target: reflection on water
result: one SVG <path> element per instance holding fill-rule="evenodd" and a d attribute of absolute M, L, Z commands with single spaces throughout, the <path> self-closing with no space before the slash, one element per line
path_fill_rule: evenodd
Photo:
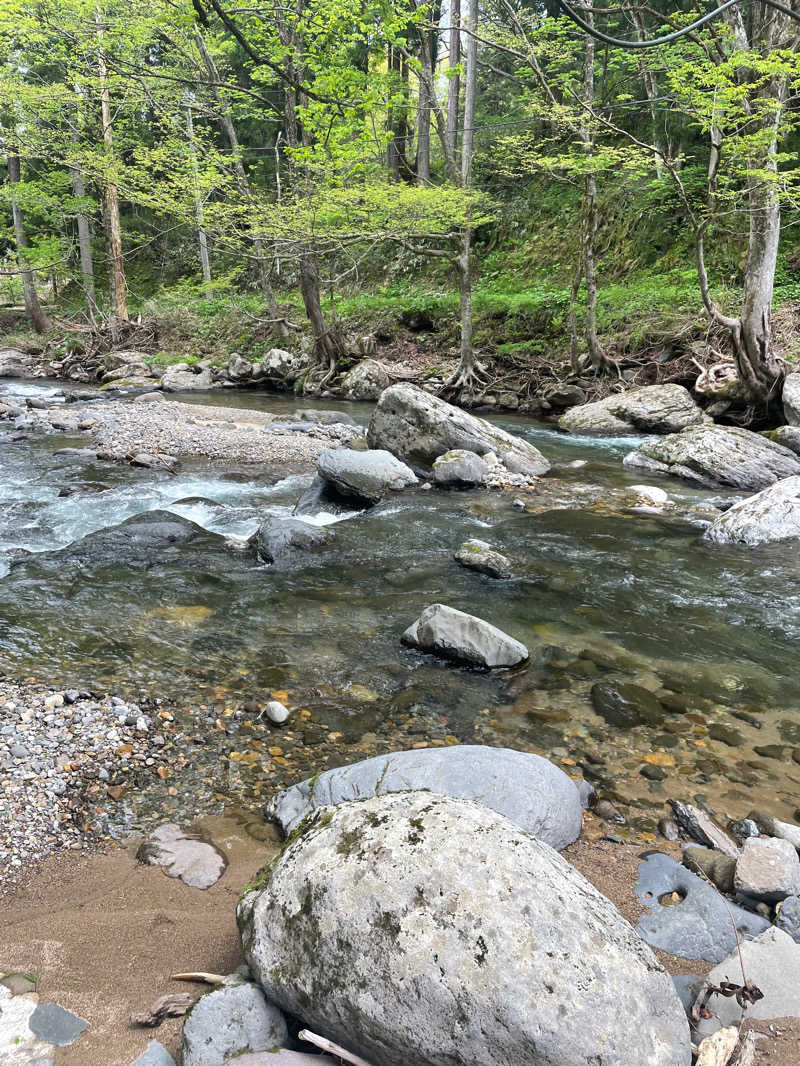
<path fill-rule="evenodd" d="M 685 793 L 725 778 L 731 805 L 746 806 L 759 783 L 789 817 L 800 802 L 800 766 L 791 761 L 792 747 L 800 747 L 799 701 L 800 559 L 795 544 L 743 549 L 707 545 L 688 523 L 633 515 L 597 504 L 608 491 L 643 480 L 622 471 L 621 460 L 635 440 L 572 438 L 510 415 L 496 420 L 534 442 L 555 464 L 527 514 L 512 510 L 509 495 L 412 490 L 335 526 L 334 540 L 298 568 L 280 571 L 259 565 L 251 553 L 231 550 L 221 537 L 205 537 L 133 565 L 122 552 L 110 558 L 88 541 L 77 562 L 68 545 L 143 512 L 166 509 L 215 534 L 247 536 L 265 514 L 289 514 L 311 476 L 283 477 L 280 470 L 211 471 L 198 462 L 176 476 L 97 462 L 87 455 L 54 453 L 72 442 L 60 437 L 0 442 L 0 560 L 19 547 L 35 553 L 0 579 L 0 668 L 13 673 L 128 690 L 147 689 L 188 699 L 263 697 L 269 689 L 285 689 L 328 728 L 366 730 L 400 713 L 445 720 L 461 739 L 480 738 L 558 753 L 584 769 L 591 757 L 608 762 L 608 744 L 614 742 L 613 770 L 627 798 L 647 797 L 676 780 Z M 401 647 L 398 637 L 424 606 L 440 601 L 486 618 L 529 644 L 532 666 L 510 678 L 458 670 Z M 666 713 L 663 726 L 619 735 L 592 711 L 590 692 L 595 682 L 629 680 L 682 702 L 685 714 Z M 513 561 L 514 579 L 497 583 L 458 567 L 451 555 L 471 535 L 488 540 Z M 299 407 L 332 405 L 261 393 L 225 392 L 190 399 L 254 405 L 286 414 Z M 640 776 L 642 757 L 653 748 L 676 753 L 664 785 Z M 708 723 L 718 719 L 734 725 L 742 745 L 719 744 L 709 734 Z M 661 479 L 672 496 L 690 504 L 713 495 Z M 781 745 L 782 761 L 761 757 L 755 748 Z M 370 406 L 349 404 L 345 409 L 363 424 Z"/>

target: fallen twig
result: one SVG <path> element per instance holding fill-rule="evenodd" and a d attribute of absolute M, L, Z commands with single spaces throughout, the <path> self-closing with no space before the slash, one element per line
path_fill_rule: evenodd
<path fill-rule="evenodd" d="M 225 976 L 204 972 L 189 972 L 170 975 L 171 980 L 198 982 L 213 985 L 221 985 L 225 981 Z"/>
<path fill-rule="evenodd" d="M 151 1028 L 156 1028 L 168 1017 L 181 1017 L 186 1014 L 196 999 L 192 994 L 187 992 L 164 995 L 157 1000 L 148 1011 L 130 1013 L 130 1025 Z"/>

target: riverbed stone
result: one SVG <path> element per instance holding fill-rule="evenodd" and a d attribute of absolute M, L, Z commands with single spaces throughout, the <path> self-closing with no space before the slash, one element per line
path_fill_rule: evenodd
<path fill-rule="evenodd" d="M 216 386 L 209 368 L 196 372 L 186 363 L 176 363 L 166 369 L 160 380 L 161 387 L 167 392 L 210 390 Z"/>
<path fill-rule="evenodd" d="M 162 866 L 169 877 L 178 878 L 189 887 L 205 890 L 217 882 L 226 870 L 227 861 L 222 853 L 213 845 L 192 834 L 185 832 L 177 825 L 169 823 L 155 829 L 137 851 L 137 861 L 149 865 Z"/>
<path fill-rule="evenodd" d="M 800 373 L 795 372 L 787 375 L 784 381 L 782 393 L 783 412 L 787 422 L 790 426 L 800 426 Z"/>
<path fill-rule="evenodd" d="M 410 791 L 317 810 L 304 825 L 304 830 L 258 878 L 256 889 L 244 895 L 237 911 L 245 958 L 267 994 L 285 1010 L 302 1017 L 306 1025 L 355 1050 L 375 1066 L 429 1066 L 433 1063 L 460 1062 L 478 1066 L 525 1062 L 526 1066 L 589 1066 L 602 1048 L 604 1066 L 688 1066 L 691 1060 L 688 1027 L 672 982 L 614 906 L 549 846 L 533 839 L 493 810 L 464 800 Z"/>
<path fill-rule="evenodd" d="M 257 365 L 259 376 L 280 384 L 290 384 L 298 380 L 308 369 L 310 365 L 310 357 L 307 353 L 299 352 L 295 353 L 279 348 L 271 348 Z"/>
<path fill-rule="evenodd" d="M 384 367 L 377 360 L 367 359 L 356 364 L 343 378 L 341 385 L 343 395 L 350 399 L 356 400 L 373 401 L 378 399 L 383 390 L 390 386 L 390 378 Z"/>
<path fill-rule="evenodd" d="M 161 1043 L 157 1041 L 151 1041 L 146 1049 L 130 1066 L 175 1066 L 175 1061 L 173 1057 Z"/>
<path fill-rule="evenodd" d="M 788 841 L 800 852 L 800 825 L 783 821 L 756 811 L 751 811 L 748 817 L 755 822 L 761 832 L 769 836 Z"/>
<path fill-rule="evenodd" d="M 41 358 L 38 354 L 24 351 L 18 349 L 6 347 L 0 349 L 0 377 L 19 378 L 25 378 L 37 376 L 42 376 Z"/>
<path fill-rule="evenodd" d="M 412 465 L 430 467 L 437 457 L 453 449 L 466 449 L 482 456 L 493 451 L 509 472 L 531 476 L 539 476 L 549 471 L 550 463 L 533 445 L 411 384 L 401 383 L 391 386 L 382 393 L 370 422 L 367 437 L 370 448 L 385 448 Z"/>
<path fill-rule="evenodd" d="M 619 435 L 635 431 L 658 434 L 673 433 L 704 422 L 705 416 L 686 388 L 677 384 L 663 384 L 635 388 L 588 404 L 571 408 L 560 417 L 559 426 L 572 434 Z"/>
<path fill-rule="evenodd" d="M 639 920 L 635 930 L 649 944 L 683 958 L 719 962 L 736 946 L 736 932 L 756 936 L 770 926 L 766 919 L 725 901 L 716 888 L 667 855 L 659 852 L 649 852 L 639 866 L 635 892 L 640 904 L 647 911 Z M 661 899 L 669 900 L 675 892 L 684 899 L 676 905 L 663 905 Z"/>
<path fill-rule="evenodd" d="M 624 458 L 623 465 L 630 470 L 668 474 L 707 488 L 724 487 L 758 492 L 780 480 L 800 474 L 800 456 L 760 435 L 742 428 L 713 425 L 699 425 L 644 443 Z"/>
<path fill-rule="evenodd" d="M 776 926 L 788 934 L 796 943 L 800 944 L 800 896 L 792 895 L 780 902 L 777 908 Z"/>
<path fill-rule="evenodd" d="M 312 525 L 299 519 L 292 519 L 269 516 L 261 524 L 253 539 L 259 559 L 269 564 L 285 565 L 302 560 L 308 553 L 329 543 L 334 537 L 333 532 L 326 528 Z"/>
<path fill-rule="evenodd" d="M 286 1023 L 280 1010 L 265 998 L 263 991 L 256 985 L 239 978 L 229 978 L 229 983 L 202 996 L 188 1014 L 184 1023 L 181 1042 L 182 1066 L 223 1066 L 230 1057 L 246 1052 L 266 1051 L 286 1043 L 287 1036 Z"/>
<path fill-rule="evenodd" d="M 323 451 L 318 458 L 317 469 L 320 478 L 340 495 L 367 505 L 375 504 L 392 492 L 417 484 L 417 477 L 408 466 L 388 451 L 381 449 L 362 451 L 346 448 L 331 448 Z"/>
<path fill-rule="evenodd" d="M 735 842 L 707 813 L 696 806 L 674 799 L 670 799 L 669 803 L 673 810 L 675 818 L 683 832 L 692 839 L 704 847 L 718 850 L 732 859 L 737 860 L 740 854 L 740 849 Z"/>
<path fill-rule="evenodd" d="M 55 1003 L 39 1003 L 31 1015 L 29 1021 L 30 1029 L 37 1038 L 46 1043 L 59 1047 L 71 1045 L 89 1026 L 88 1022 Z"/>
<path fill-rule="evenodd" d="M 712 523 L 705 531 L 705 538 L 716 543 L 736 543 L 752 546 L 800 537 L 800 476 L 796 475 L 781 480 L 749 498 L 736 503 Z"/>
<path fill-rule="evenodd" d="M 773 903 L 800 892 L 800 856 L 789 841 L 771 837 L 759 837 L 746 839 L 736 864 L 734 880 L 735 889 L 744 896 Z"/>
<path fill-rule="evenodd" d="M 525 645 L 484 620 L 442 604 L 434 604 L 424 609 L 417 620 L 404 632 L 401 639 L 403 643 L 440 656 L 470 665 L 491 668 L 516 666 L 530 656 Z"/>
<path fill-rule="evenodd" d="M 702 874 L 723 892 L 732 893 L 734 889 L 734 874 L 736 867 L 736 860 L 714 849 L 706 848 L 696 844 L 688 844 L 683 849 L 683 864 L 694 873 Z"/>
<path fill-rule="evenodd" d="M 346 766 L 333 769 L 279 792 L 268 804 L 267 812 L 287 836 L 313 811 L 320 806 L 333 806 L 353 800 L 409 790 L 424 791 L 473 801 L 484 805 L 504 816 L 534 837 L 559 851 L 574 842 L 581 832 L 582 812 L 580 794 L 575 784 L 563 771 L 548 760 L 535 754 L 481 745 L 459 745 L 453 747 L 410 750 L 381 755 Z"/>
<path fill-rule="evenodd" d="M 434 483 L 440 486 L 450 487 L 471 488 L 483 485 L 489 472 L 489 468 L 486 462 L 477 453 L 464 449 L 453 449 L 437 457 L 434 461 L 432 469 Z"/>
<path fill-rule="evenodd" d="M 765 435 L 774 442 L 794 452 L 795 454 L 800 455 L 800 425 L 795 426 L 781 426 L 773 430 L 767 431 Z"/>
<path fill-rule="evenodd" d="M 266 717 L 274 724 L 279 725 L 285 724 L 291 714 L 284 704 L 277 700 L 272 700 L 267 703 L 265 710 Z"/>
<path fill-rule="evenodd" d="M 454 559 L 464 567 L 497 579 L 507 578 L 511 576 L 511 564 L 507 557 L 496 551 L 487 542 L 474 538 L 464 542 L 454 554 Z"/>
<path fill-rule="evenodd" d="M 658 724 L 664 719 L 664 712 L 659 702 L 652 692 L 638 685 L 627 683 L 618 684 L 605 682 L 598 682 L 592 687 L 591 698 L 594 711 L 611 724 L 619 728 L 627 729 L 646 724 L 653 725 Z"/>
<path fill-rule="evenodd" d="M 728 956 L 707 974 L 707 982 L 716 985 L 726 980 L 739 984 L 743 983 L 742 968 L 746 976 L 763 994 L 763 998 L 752 1004 L 748 1004 L 746 1015 L 748 1019 L 767 1021 L 776 1018 L 800 1018 L 800 947 L 788 934 L 777 928 L 769 928 L 754 939 L 743 939 L 739 950 L 734 944 Z M 734 997 L 713 996 L 709 1005 L 713 1013 L 711 1018 L 700 1020 L 697 1026 L 698 1035 L 702 1037 L 712 1034 L 722 1027 L 739 1024 L 742 1010 Z"/>

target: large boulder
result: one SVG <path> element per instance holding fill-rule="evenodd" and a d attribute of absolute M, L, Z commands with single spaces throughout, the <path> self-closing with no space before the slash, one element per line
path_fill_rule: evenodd
<path fill-rule="evenodd" d="M 786 376 L 783 387 L 782 396 L 784 415 L 789 426 L 800 426 L 800 373 L 794 372 Z"/>
<path fill-rule="evenodd" d="M 272 1003 L 268 1002 L 260 988 L 238 977 L 226 978 L 224 985 L 201 997 L 186 1017 L 181 1040 L 182 1066 L 224 1066 L 231 1056 L 248 1052 L 267 1051 L 286 1042 L 287 1028 L 282 1014 Z"/>
<path fill-rule="evenodd" d="M 305 817 L 318 807 L 408 790 L 421 791 L 475 801 L 503 815 L 530 835 L 559 850 L 574 842 L 581 832 L 582 811 L 579 793 L 575 783 L 553 763 L 535 754 L 480 745 L 461 745 L 447 748 L 430 748 L 390 753 L 327 771 L 311 779 L 291 786 L 273 797 L 267 808 L 268 815 L 276 821 L 288 836 Z"/>
<path fill-rule="evenodd" d="M 227 367 L 227 373 L 229 380 L 239 382 L 248 380 L 252 378 L 254 369 L 253 363 L 246 359 L 238 353 L 232 353 L 229 359 Z"/>
<path fill-rule="evenodd" d="M 388 388 L 382 393 L 370 422 L 367 438 L 370 448 L 384 448 L 413 464 L 429 468 L 437 457 L 453 449 L 463 449 L 483 455 L 493 451 L 510 472 L 531 476 L 541 475 L 549 471 L 550 463 L 533 445 L 408 383 L 399 383 Z"/>
<path fill-rule="evenodd" d="M 315 549 L 324 546 L 332 540 L 334 535 L 331 530 L 296 519 L 270 516 L 263 521 L 252 538 L 259 558 L 269 564 L 287 565 L 299 561 Z"/>
<path fill-rule="evenodd" d="M 698 485 L 710 488 L 725 487 L 734 489 L 759 491 L 777 481 L 800 473 L 800 457 L 761 435 L 741 428 L 712 425 L 700 425 L 654 440 L 649 440 L 624 458 L 625 469 L 673 475 Z"/>
<path fill-rule="evenodd" d="M 0 348 L 0 377 L 23 378 L 41 376 L 43 373 L 39 356 L 16 349 L 10 348 Z"/>
<path fill-rule="evenodd" d="M 687 1021 L 670 979 L 615 907 L 558 854 L 488 808 L 459 799 L 409 792 L 320 809 L 310 816 L 300 833 L 239 903 L 238 920 L 246 960 L 270 999 L 376 1066 L 428 1066 L 447 1063 L 480 1066 L 689 1066 L 691 1058 Z"/>
<path fill-rule="evenodd" d="M 377 400 L 382 392 L 391 384 L 388 374 L 382 365 L 375 360 L 367 359 L 356 364 L 343 378 L 341 386 L 343 394 L 350 399 L 359 400 Z"/>
<path fill-rule="evenodd" d="M 214 388 L 215 386 L 210 369 L 206 368 L 195 372 L 187 363 L 177 363 L 167 368 L 161 378 L 161 387 L 168 392 L 207 390 Z"/>
<path fill-rule="evenodd" d="M 800 537 L 800 476 L 795 475 L 779 481 L 755 495 L 737 503 L 715 520 L 705 532 L 705 538 L 717 543 L 739 543 L 751 546 Z"/>
<path fill-rule="evenodd" d="M 274 348 L 269 350 L 259 363 L 253 368 L 261 377 L 278 384 L 292 384 L 300 378 L 308 369 L 310 365 L 310 358 L 308 354 L 300 352 L 294 353 L 278 348 Z"/>
<path fill-rule="evenodd" d="M 397 491 L 417 483 L 417 479 L 412 470 L 388 451 L 380 450 L 358 451 L 346 448 L 337 448 L 324 450 L 318 458 L 317 468 L 320 478 L 342 496 L 370 505 L 378 502 L 392 491 Z"/>
<path fill-rule="evenodd" d="M 672 433 L 703 423 L 705 416 L 686 388 L 677 384 L 663 384 L 637 388 L 568 410 L 559 420 L 560 427 L 574 434 L 617 435 L 637 431 L 649 433 Z"/>
<path fill-rule="evenodd" d="M 440 656 L 470 665 L 490 668 L 515 666 L 528 659 L 528 647 L 489 623 L 477 617 L 442 604 L 434 604 L 424 609 L 417 620 L 403 633 L 401 639 L 403 643 Z"/>

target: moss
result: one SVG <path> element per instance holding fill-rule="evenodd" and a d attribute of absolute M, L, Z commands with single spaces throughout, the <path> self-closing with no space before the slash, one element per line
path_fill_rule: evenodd
<path fill-rule="evenodd" d="M 252 880 L 243 887 L 240 899 L 240 903 L 249 893 L 262 891 L 268 884 L 276 867 L 288 850 L 303 836 L 312 829 L 323 828 L 332 822 L 333 811 L 313 811 L 304 818 L 288 836 L 278 853 L 259 870 Z"/>

